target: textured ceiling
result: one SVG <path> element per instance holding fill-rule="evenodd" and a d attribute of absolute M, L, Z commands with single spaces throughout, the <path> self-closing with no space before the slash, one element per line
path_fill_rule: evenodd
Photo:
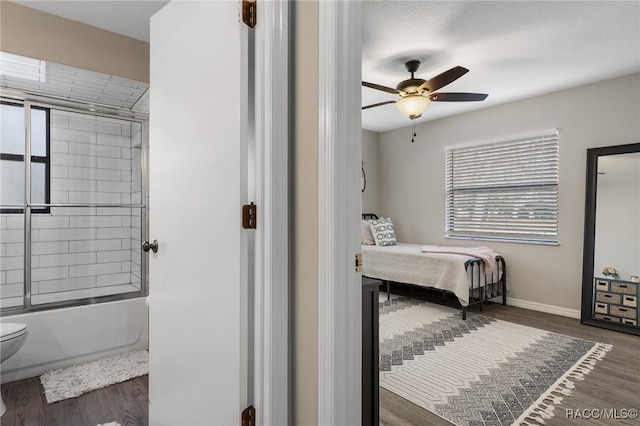
<path fill-rule="evenodd" d="M 488 93 L 489 97 L 483 102 L 452 103 L 432 102 L 418 122 L 426 121 L 537 95 L 629 74 L 640 71 L 640 2 L 595 1 L 539 2 L 524 1 L 466 2 L 444 1 L 368 1 L 363 3 L 362 80 L 392 87 L 409 76 L 403 65 L 409 58 L 424 61 L 416 77 L 428 79 L 457 65 L 468 68 L 470 72 L 439 91 L 444 92 L 473 92 Z M 410 121 L 391 104 L 362 111 L 363 127 L 378 132 L 411 125 Z M 394 95 L 367 88 L 362 88 L 363 105 L 394 99 Z"/>
<path fill-rule="evenodd" d="M 96 0 L 71 1 L 67 0 L 51 0 L 47 1 L 33 0 L 13 0 L 14 2 L 46 12 L 120 34 L 144 41 L 149 42 L 149 18 L 156 12 L 169 2 L 167 1 L 141 0 L 137 1 L 115 0 L 110 1 Z"/>

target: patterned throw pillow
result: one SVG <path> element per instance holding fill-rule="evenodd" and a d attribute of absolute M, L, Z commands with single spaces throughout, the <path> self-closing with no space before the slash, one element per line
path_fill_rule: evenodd
<path fill-rule="evenodd" d="M 370 221 L 368 220 L 361 220 L 361 244 L 364 245 L 374 245 L 376 244 L 373 238 L 370 227 Z"/>
<path fill-rule="evenodd" d="M 374 220 L 370 220 L 370 228 L 373 235 L 375 241 L 377 245 L 382 246 L 387 246 L 396 245 L 396 238 L 394 230 L 393 224 L 390 218 Z"/>

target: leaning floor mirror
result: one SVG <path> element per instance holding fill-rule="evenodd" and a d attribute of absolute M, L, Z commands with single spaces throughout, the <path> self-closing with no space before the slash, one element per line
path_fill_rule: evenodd
<path fill-rule="evenodd" d="M 638 301 L 640 297 L 640 143 L 589 149 L 587 153 L 587 173 L 582 302 L 581 323 L 634 334 L 640 335 L 640 321 Z"/>

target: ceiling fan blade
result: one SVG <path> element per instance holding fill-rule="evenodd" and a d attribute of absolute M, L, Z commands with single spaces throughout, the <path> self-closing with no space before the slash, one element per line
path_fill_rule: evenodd
<path fill-rule="evenodd" d="M 363 86 L 367 87 L 386 92 L 394 94 L 398 94 L 400 92 L 396 89 L 376 84 L 363 81 L 362 84 Z"/>
<path fill-rule="evenodd" d="M 468 72 L 469 70 L 461 66 L 457 66 L 442 73 L 423 83 L 418 89 L 418 91 L 425 89 L 430 92 L 434 92 L 439 89 L 451 83 L 459 78 Z"/>
<path fill-rule="evenodd" d="M 428 96 L 431 101 L 452 102 L 480 101 L 482 101 L 487 98 L 488 94 L 474 93 L 435 93 Z"/>
<path fill-rule="evenodd" d="M 393 100 L 388 101 L 380 102 L 378 103 L 365 106 L 362 107 L 362 110 L 388 104 L 394 103 L 397 101 Z"/>

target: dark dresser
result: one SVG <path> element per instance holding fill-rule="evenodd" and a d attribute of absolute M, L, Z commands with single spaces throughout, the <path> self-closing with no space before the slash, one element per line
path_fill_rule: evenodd
<path fill-rule="evenodd" d="M 638 310 L 638 298 L 640 287 L 639 282 L 626 281 L 613 278 L 597 278 L 594 279 L 594 293 L 593 310 L 592 314 L 593 318 L 610 322 L 617 323 L 632 327 L 638 327 L 640 318 Z"/>
<path fill-rule="evenodd" d="M 366 426 L 379 425 L 379 343 L 378 324 L 379 306 L 378 296 L 380 281 L 364 277 L 362 279 L 362 425 Z"/>

